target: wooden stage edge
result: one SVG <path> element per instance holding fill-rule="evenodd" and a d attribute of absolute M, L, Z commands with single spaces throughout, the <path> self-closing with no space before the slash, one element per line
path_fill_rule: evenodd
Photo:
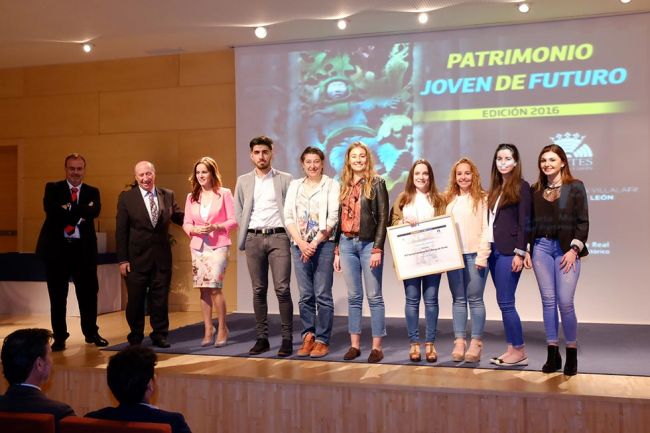
<path fill-rule="evenodd" d="M 650 377 L 583 374 L 568 378 L 559 373 L 549 374 L 527 371 L 501 371 L 478 369 L 305 361 L 159 354 L 155 403 L 163 409 L 183 412 L 194 433 L 229 432 L 281 433 L 290 432 L 500 432 L 608 432 L 646 432 L 650 423 Z M 45 392 L 51 397 L 69 403 L 79 415 L 114 403 L 105 381 L 105 366 L 112 352 L 101 351 L 83 342 L 78 318 L 68 317 L 68 325 L 71 336 L 64 352 L 54 354 L 54 371 Z M 100 333 L 113 344 L 124 342 L 128 328 L 122 311 L 99 316 Z M 27 327 L 49 327 L 49 316 L 0 316 L 0 338 L 16 329 Z M 200 312 L 177 312 L 170 314 L 170 327 L 174 328 L 200 321 Z M 4 392 L 7 384 L 3 379 L 0 389 Z"/>

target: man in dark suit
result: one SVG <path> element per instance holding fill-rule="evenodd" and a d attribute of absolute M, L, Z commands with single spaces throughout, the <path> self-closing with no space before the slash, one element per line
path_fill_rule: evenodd
<path fill-rule="evenodd" d="M 47 398 L 40 388 L 48 380 L 52 367 L 52 351 L 50 345 L 52 334 L 48 329 L 20 329 L 7 336 L 4 341 L 1 354 L 4 375 L 9 383 L 9 387 L 4 395 L 0 397 L 0 411 L 15 412 L 45 413 L 54 415 L 56 422 L 65 417 L 75 415 L 73 409 L 67 404 Z"/>
<path fill-rule="evenodd" d="M 66 180 L 47 183 L 43 200 L 46 217 L 39 236 L 36 252 L 45 262 L 47 283 L 51 310 L 51 322 L 54 339 L 52 350 L 56 351 L 65 350 L 65 342 L 69 335 L 66 322 L 66 310 L 68 290 L 68 280 L 72 278 L 79 307 L 82 331 L 86 342 L 101 347 L 107 346 L 108 342 L 99 335 L 97 323 L 97 297 L 99 288 L 97 276 L 97 241 L 94 224 L 94 219 L 99 215 L 101 208 L 99 189 L 83 183 L 86 161 L 79 153 L 73 153 L 65 157 Z"/>
<path fill-rule="evenodd" d="M 169 323 L 168 316 L 168 295 L 172 272 L 172 254 L 168 231 L 170 222 L 181 225 L 183 221 L 183 214 L 175 200 L 173 191 L 155 186 L 155 168 L 151 162 L 141 161 L 136 164 L 134 172 L 137 185 L 130 190 L 121 193 L 118 199 L 116 222 L 117 257 L 120 264 L 120 271 L 126 280 L 128 296 L 126 316 L 130 329 L 128 340 L 131 345 L 141 344 L 144 335 L 145 298 L 148 302 L 152 331 L 150 335 L 153 345 L 163 348 L 171 347 L 167 340 Z"/>
<path fill-rule="evenodd" d="M 164 411 L 150 404 L 155 387 L 154 370 L 157 360 L 156 354 L 149 348 L 142 346 L 130 346 L 110 358 L 107 368 L 107 380 L 110 390 L 119 403 L 118 407 L 108 407 L 88 413 L 85 417 L 109 420 L 122 421 L 164 423 L 171 425 L 173 433 L 190 433 L 190 429 L 181 413 Z"/>

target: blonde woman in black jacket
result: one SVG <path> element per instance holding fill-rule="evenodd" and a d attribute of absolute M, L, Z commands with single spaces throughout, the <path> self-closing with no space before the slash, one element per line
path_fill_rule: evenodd
<path fill-rule="evenodd" d="M 389 213 L 388 194 L 384 180 L 375 173 L 373 156 L 368 147 L 359 141 L 348 146 L 345 157 L 345 163 L 341 179 L 341 187 L 339 217 L 339 229 L 336 240 L 337 247 L 334 262 L 334 269 L 338 272 L 342 272 L 348 288 L 348 326 L 352 345 L 344 356 L 344 360 L 351 360 L 360 356 L 361 321 L 364 285 L 371 315 L 372 341 L 372 348 L 367 362 L 374 363 L 383 360 L 382 339 L 386 334 L 385 325 L 385 310 L 382 292 L 383 252 Z"/>

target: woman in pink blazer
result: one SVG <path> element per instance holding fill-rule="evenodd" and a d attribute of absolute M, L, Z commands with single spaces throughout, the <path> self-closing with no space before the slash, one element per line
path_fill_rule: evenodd
<path fill-rule="evenodd" d="M 229 231 L 237 227 L 234 210 L 234 203 L 231 191 L 223 187 L 217 164 L 213 158 L 203 157 L 195 163 L 193 172 L 189 179 L 193 191 L 187 196 L 183 228 L 190 238 L 190 248 L 192 257 L 193 279 L 194 286 L 201 291 L 201 307 L 205 329 L 204 337 L 200 346 L 211 345 L 216 332 L 215 347 L 221 347 L 227 344 L 228 330 L 226 323 L 226 304 L 222 289 L 230 243 Z M 218 319 L 218 328 L 214 327 L 212 320 L 212 311 L 214 305 Z"/>

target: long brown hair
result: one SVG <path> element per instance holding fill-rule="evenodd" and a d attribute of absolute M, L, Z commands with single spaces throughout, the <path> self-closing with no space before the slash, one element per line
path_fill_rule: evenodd
<path fill-rule="evenodd" d="M 196 169 L 199 164 L 204 164 L 210 173 L 212 178 L 212 189 L 215 193 L 222 185 L 221 176 L 216 161 L 210 157 L 206 156 L 199 159 L 194 165 L 192 173 L 188 179 L 192 188 L 191 197 L 191 201 L 196 202 L 200 202 L 201 186 L 196 178 Z"/>
<path fill-rule="evenodd" d="M 367 145 L 359 141 L 356 141 L 349 145 L 345 154 L 345 161 L 341 178 L 341 182 L 340 203 L 343 203 L 350 193 L 352 189 L 353 172 L 349 162 L 349 156 L 352 150 L 356 148 L 363 148 L 366 154 L 366 168 L 363 177 L 365 180 L 363 187 L 363 195 L 369 200 L 373 199 L 372 194 L 372 181 L 376 174 L 374 166 L 375 165 L 373 156 Z"/>
<path fill-rule="evenodd" d="M 543 172 L 541 168 L 541 160 L 543 153 L 552 152 L 558 155 L 565 167 L 562 167 L 560 172 L 562 184 L 567 184 L 576 179 L 572 176 L 566 154 L 562 147 L 556 144 L 544 146 L 538 156 L 538 167 L 539 173 L 537 182 L 532 187 L 537 191 L 539 191 L 547 186 L 547 177 Z"/>
<path fill-rule="evenodd" d="M 501 196 L 499 203 L 499 208 L 519 203 L 522 175 L 519 152 L 517 148 L 514 144 L 502 143 L 497 146 L 492 162 L 490 188 L 488 194 L 488 205 L 489 209 L 493 209 L 497 199 Z M 514 160 L 516 164 L 506 181 L 498 170 L 496 162 L 497 153 L 502 150 L 509 150 L 512 154 Z"/>
<path fill-rule="evenodd" d="M 444 214 L 445 203 L 442 195 L 437 190 L 435 182 L 434 173 L 431 164 L 425 159 L 418 159 L 413 163 L 406 181 L 404 193 L 400 195 L 400 199 L 398 203 L 398 208 L 402 210 L 405 205 L 414 202 L 417 191 L 413 180 L 416 167 L 421 164 L 425 165 L 427 169 L 429 177 L 429 189 L 427 193 L 430 204 L 436 209 L 436 215 Z"/>
<path fill-rule="evenodd" d="M 472 200 L 474 213 L 476 211 L 479 204 L 484 198 L 486 194 L 482 187 L 479 172 L 477 166 L 468 157 L 463 157 L 455 163 L 452 166 L 450 173 L 448 185 L 445 194 L 445 198 L 447 203 L 451 202 L 455 197 L 461 194 L 460 188 L 456 181 L 456 173 L 457 169 L 460 164 L 467 164 L 470 168 L 472 175 L 472 182 L 470 186 L 469 193 Z"/>

